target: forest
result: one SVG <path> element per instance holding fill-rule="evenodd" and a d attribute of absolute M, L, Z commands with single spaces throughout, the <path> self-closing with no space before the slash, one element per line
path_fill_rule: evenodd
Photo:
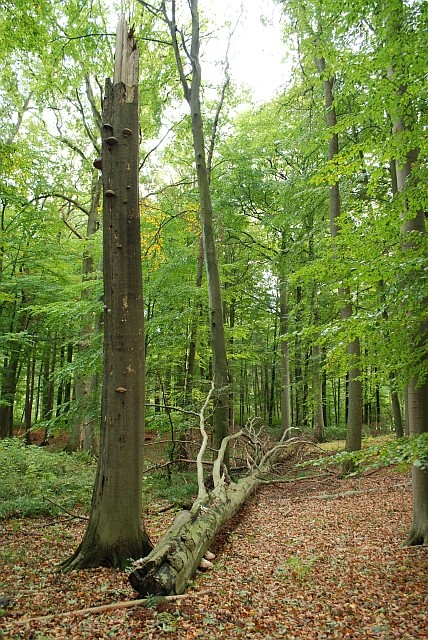
<path fill-rule="evenodd" d="M 427 77 L 428 3 L 424 0 L 270 0 L 256 11 L 260 31 L 278 17 L 287 79 L 263 100 L 241 81 L 234 60 L 255 3 L 230 2 L 223 10 L 204 0 L 69 0 L 3 0 L 0 7 L 0 210 L 0 358 L 0 637 L 5 638 L 273 638 L 424 638 L 428 563 L 428 305 L 426 213 L 428 209 L 428 88 Z"/>

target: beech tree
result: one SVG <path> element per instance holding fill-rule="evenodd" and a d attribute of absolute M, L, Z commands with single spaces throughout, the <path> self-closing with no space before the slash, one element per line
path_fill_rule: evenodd
<path fill-rule="evenodd" d="M 117 30 L 114 81 L 106 80 L 102 127 L 103 135 L 102 165 L 103 187 L 103 239 L 104 317 L 104 367 L 100 451 L 89 523 L 83 539 L 75 553 L 61 565 L 63 571 L 103 565 L 123 568 L 129 559 L 146 555 L 152 547 L 145 530 L 141 528 L 141 505 L 144 426 L 144 349 L 142 284 L 138 186 L 138 158 L 139 136 L 138 50 L 133 34 L 122 15 Z"/>
<path fill-rule="evenodd" d="M 164 20 L 168 28 L 184 95 L 190 109 L 192 126 L 192 137 L 198 187 L 201 225 L 205 263 L 208 285 L 212 363 L 214 386 L 213 438 L 215 448 L 219 449 L 223 440 L 228 434 L 231 415 L 229 383 L 230 384 L 224 329 L 222 293 L 215 236 L 209 170 L 206 153 L 204 126 L 201 108 L 201 85 L 202 79 L 200 57 L 200 22 L 198 8 L 198 0 L 191 0 L 189 4 L 191 16 L 191 35 L 189 47 L 185 37 L 176 20 L 176 0 L 171 0 L 170 4 L 164 1 L 157 8 L 148 2 L 138 1 L 150 11 Z M 185 64 L 190 64 L 191 81 L 189 82 Z"/>
<path fill-rule="evenodd" d="M 406 36 L 403 27 L 408 19 L 402 0 L 396 0 L 392 4 L 382 5 L 384 20 L 383 28 L 385 36 L 385 44 L 391 56 L 387 71 L 389 80 L 395 88 L 395 99 L 391 102 L 392 134 L 394 141 L 398 140 L 400 150 L 395 161 L 398 197 L 401 204 L 400 218 L 402 222 L 403 248 L 404 255 L 417 256 L 426 256 L 425 242 L 426 236 L 425 219 L 426 215 L 419 201 L 411 194 L 418 185 L 417 167 L 422 160 L 420 148 L 412 145 L 414 122 L 419 115 L 412 104 L 408 86 L 410 71 L 397 55 Z M 418 435 L 428 431 L 428 376 L 427 372 L 428 352 L 427 348 L 428 334 L 428 319 L 426 315 L 410 329 L 409 337 L 416 351 L 420 354 L 417 358 L 418 372 L 414 372 L 408 380 L 406 389 L 409 430 L 411 435 Z M 428 543 L 428 471 L 413 464 L 412 471 L 413 513 L 412 527 L 407 540 L 408 546 Z M 405 282 L 404 287 L 409 287 L 409 283 Z M 424 303 L 428 302 L 425 296 Z"/>

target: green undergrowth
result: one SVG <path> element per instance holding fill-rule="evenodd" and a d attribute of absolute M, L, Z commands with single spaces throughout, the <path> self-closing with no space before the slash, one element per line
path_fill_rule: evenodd
<path fill-rule="evenodd" d="M 96 459 L 84 453 L 72 453 L 49 451 L 44 447 L 26 444 L 18 438 L 0 440 L 0 518 L 51 516 L 58 515 L 67 511 L 81 515 L 89 512 L 96 467 Z M 143 504 L 148 507 L 152 501 L 165 500 L 170 504 L 181 508 L 192 503 L 197 491 L 196 474 L 192 471 L 173 471 L 170 476 L 162 470 L 145 475 L 143 486 Z"/>
<path fill-rule="evenodd" d="M 196 473 L 195 471 L 183 471 L 173 470 L 170 476 L 162 470 L 151 474 L 144 475 L 143 494 L 143 504 L 149 504 L 151 500 L 165 500 L 170 504 L 182 508 L 187 506 L 192 503 L 198 491 Z"/>
<path fill-rule="evenodd" d="M 83 513 L 88 513 L 96 466 L 92 457 L 82 453 L 70 455 L 64 452 L 49 452 L 43 446 L 27 445 L 17 438 L 0 440 L 0 517 L 26 517 L 46 515 L 55 515 L 73 509 Z"/>
<path fill-rule="evenodd" d="M 368 438 L 363 441 L 363 446 L 360 451 L 350 452 L 343 451 L 343 447 L 336 448 L 334 442 L 321 445 L 327 455 L 322 457 L 301 463 L 299 467 L 324 467 L 334 465 L 341 465 L 345 463 L 351 463 L 354 470 L 353 475 L 366 471 L 394 465 L 400 470 L 407 471 L 412 465 L 424 469 L 428 469 L 428 432 L 410 437 L 396 438 L 383 436 L 378 438 Z"/>
<path fill-rule="evenodd" d="M 48 451 L 45 447 L 27 445 L 17 438 L 0 440 L 0 518 L 46 516 L 58 515 L 67 511 L 81 515 L 89 512 L 96 467 L 96 459 L 86 454 Z M 340 464 L 351 458 L 356 471 L 390 465 L 407 468 L 412 464 L 428 469 L 428 433 L 416 438 L 392 439 L 383 437 L 364 440 L 364 450 L 351 454 L 343 453 L 343 442 L 323 444 L 325 455 L 317 459 L 297 464 L 294 471 L 303 476 L 314 466 Z M 185 508 L 192 503 L 197 492 L 197 483 L 195 470 L 181 471 L 172 466 L 170 475 L 165 468 L 145 473 L 143 487 L 143 504 L 147 509 L 152 504 L 161 501 L 178 508 Z M 334 454 L 339 448 L 342 452 Z"/>

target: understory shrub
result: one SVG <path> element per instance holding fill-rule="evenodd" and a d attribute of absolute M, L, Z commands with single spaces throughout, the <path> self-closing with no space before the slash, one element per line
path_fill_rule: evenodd
<path fill-rule="evenodd" d="M 69 454 L 64 452 L 49 452 L 45 448 L 33 445 L 27 445 L 17 438 L 0 440 L 0 517 L 12 517 L 46 515 L 55 515 L 71 509 L 88 512 L 90 504 L 95 471 L 94 460 L 84 453 Z"/>

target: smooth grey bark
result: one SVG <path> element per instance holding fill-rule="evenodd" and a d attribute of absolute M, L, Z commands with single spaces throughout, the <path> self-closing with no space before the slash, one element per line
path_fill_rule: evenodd
<path fill-rule="evenodd" d="M 162 3 L 162 12 L 169 29 L 184 95 L 190 109 L 193 145 L 199 195 L 200 215 L 209 301 L 211 346 L 212 350 L 213 378 L 215 387 L 213 421 L 213 444 L 217 450 L 229 432 L 230 414 L 229 376 L 224 329 L 222 296 L 213 220 L 213 211 L 210 186 L 210 168 L 207 163 L 203 122 L 200 102 L 201 80 L 201 69 L 199 57 L 200 42 L 198 0 L 188 0 L 191 12 L 192 30 L 190 51 L 186 51 L 192 69 L 190 85 L 186 75 L 180 53 L 180 45 L 177 38 L 181 36 L 176 23 L 175 14 L 176 2 L 171 0 L 171 18 L 167 13 L 165 2 Z"/>
<path fill-rule="evenodd" d="M 391 402 L 392 414 L 395 432 L 398 439 L 404 436 L 404 430 L 402 416 L 400 401 L 398 393 L 396 389 L 395 376 L 392 372 L 390 376 L 391 398 Z"/>
<path fill-rule="evenodd" d="M 323 401 L 323 395 L 322 378 L 321 374 L 322 370 L 321 346 L 315 344 L 312 349 L 312 353 L 313 373 L 312 377 L 313 383 L 313 403 L 314 409 L 313 416 L 314 440 L 319 443 L 324 442 L 325 438 L 324 408 Z"/>
<path fill-rule="evenodd" d="M 347 427 L 346 450 L 350 452 L 360 450 L 362 441 L 362 399 L 361 372 L 359 363 L 360 359 L 360 342 L 357 336 L 353 341 L 349 343 L 347 349 L 349 361 L 348 378 L 348 408 Z M 333 131 L 337 123 L 337 119 L 334 98 L 334 77 L 324 78 L 326 67 L 325 58 L 315 58 L 316 67 L 322 78 L 325 104 L 327 128 L 332 131 L 328 144 L 328 159 L 332 161 L 339 152 L 339 141 L 338 134 Z M 335 182 L 329 189 L 330 227 L 330 232 L 333 242 L 340 232 L 339 218 L 341 211 L 340 189 L 339 182 Z M 341 299 L 341 316 L 346 321 L 352 314 L 352 305 L 349 300 L 350 296 L 349 288 L 339 289 L 339 295 Z M 345 474 L 351 470 L 351 463 L 346 463 L 343 470 Z"/>
<path fill-rule="evenodd" d="M 280 283 L 280 341 L 281 363 L 281 426 L 283 432 L 290 432 L 292 424 L 291 407 L 291 394 L 290 371 L 290 360 L 288 339 L 286 337 L 288 330 L 288 306 L 287 299 L 286 278 L 282 277 Z"/>
<path fill-rule="evenodd" d="M 390 66 L 387 71 L 389 80 L 397 87 L 395 104 L 393 106 L 392 121 L 393 119 L 392 135 L 406 144 L 405 133 L 411 130 L 411 116 L 413 111 L 410 96 L 406 99 L 407 88 L 404 81 L 405 77 L 398 76 L 395 69 L 395 62 L 402 43 L 402 26 L 404 22 L 404 3 L 399 1 L 392 7 L 383 4 L 386 40 L 392 47 L 393 54 Z M 413 517 L 411 530 L 406 541 L 406 545 L 416 545 L 428 543 L 428 470 L 413 466 L 412 473 Z M 426 374 L 421 378 L 414 374 L 407 383 L 407 417 L 410 435 L 418 435 L 428 431 L 428 378 Z M 403 206 L 401 214 L 402 223 L 401 230 L 403 237 L 402 251 L 405 254 L 414 250 L 417 238 L 426 235 L 425 212 L 421 209 L 414 211 L 409 210 L 409 201 L 403 197 Z M 408 149 L 403 158 L 395 160 L 397 192 L 402 196 L 411 185 L 413 167 L 417 164 L 420 153 L 418 148 Z M 427 352 L 426 347 L 428 336 L 428 319 L 425 313 L 425 317 L 420 323 L 416 333 L 406 336 L 422 354 L 416 364 L 426 371 Z M 410 273 L 404 286 L 414 287 Z M 400 58 L 400 67 L 404 64 Z"/>
<path fill-rule="evenodd" d="M 63 571 L 99 566 L 124 568 L 129 558 L 136 558 L 148 554 L 152 546 L 141 524 L 141 505 L 144 429 L 144 342 L 140 228 L 138 186 L 139 111 L 138 98 L 138 49 L 134 38 L 122 15 L 117 31 L 114 84 L 107 78 L 105 92 L 103 134 L 102 168 L 104 194 L 103 201 L 104 353 L 104 368 L 100 452 L 88 526 L 81 543 L 73 556 L 60 565 Z"/>
<path fill-rule="evenodd" d="M 412 473 L 413 518 L 411 530 L 406 541 L 408 546 L 428 543 L 428 470 L 413 466 Z M 409 435 L 418 435 L 428 431 L 428 376 L 421 380 L 415 375 L 408 381 L 407 390 L 407 404 L 409 431 Z M 415 235 L 425 235 L 425 213 L 420 210 L 409 220 L 407 209 L 402 213 L 403 223 L 401 229 L 403 236 L 403 253 L 410 251 L 414 248 Z M 397 186 L 400 193 L 405 191 L 411 176 L 412 168 L 417 159 L 419 153 L 416 148 L 407 153 L 405 160 L 401 165 L 397 160 Z M 409 336 L 415 347 L 421 349 L 423 359 L 427 359 L 426 352 L 423 348 L 428 338 L 428 321 L 422 321 L 419 326 L 417 335 Z M 403 118 L 399 116 L 395 121 L 394 130 L 395 136 L 406 128 Z"/>

